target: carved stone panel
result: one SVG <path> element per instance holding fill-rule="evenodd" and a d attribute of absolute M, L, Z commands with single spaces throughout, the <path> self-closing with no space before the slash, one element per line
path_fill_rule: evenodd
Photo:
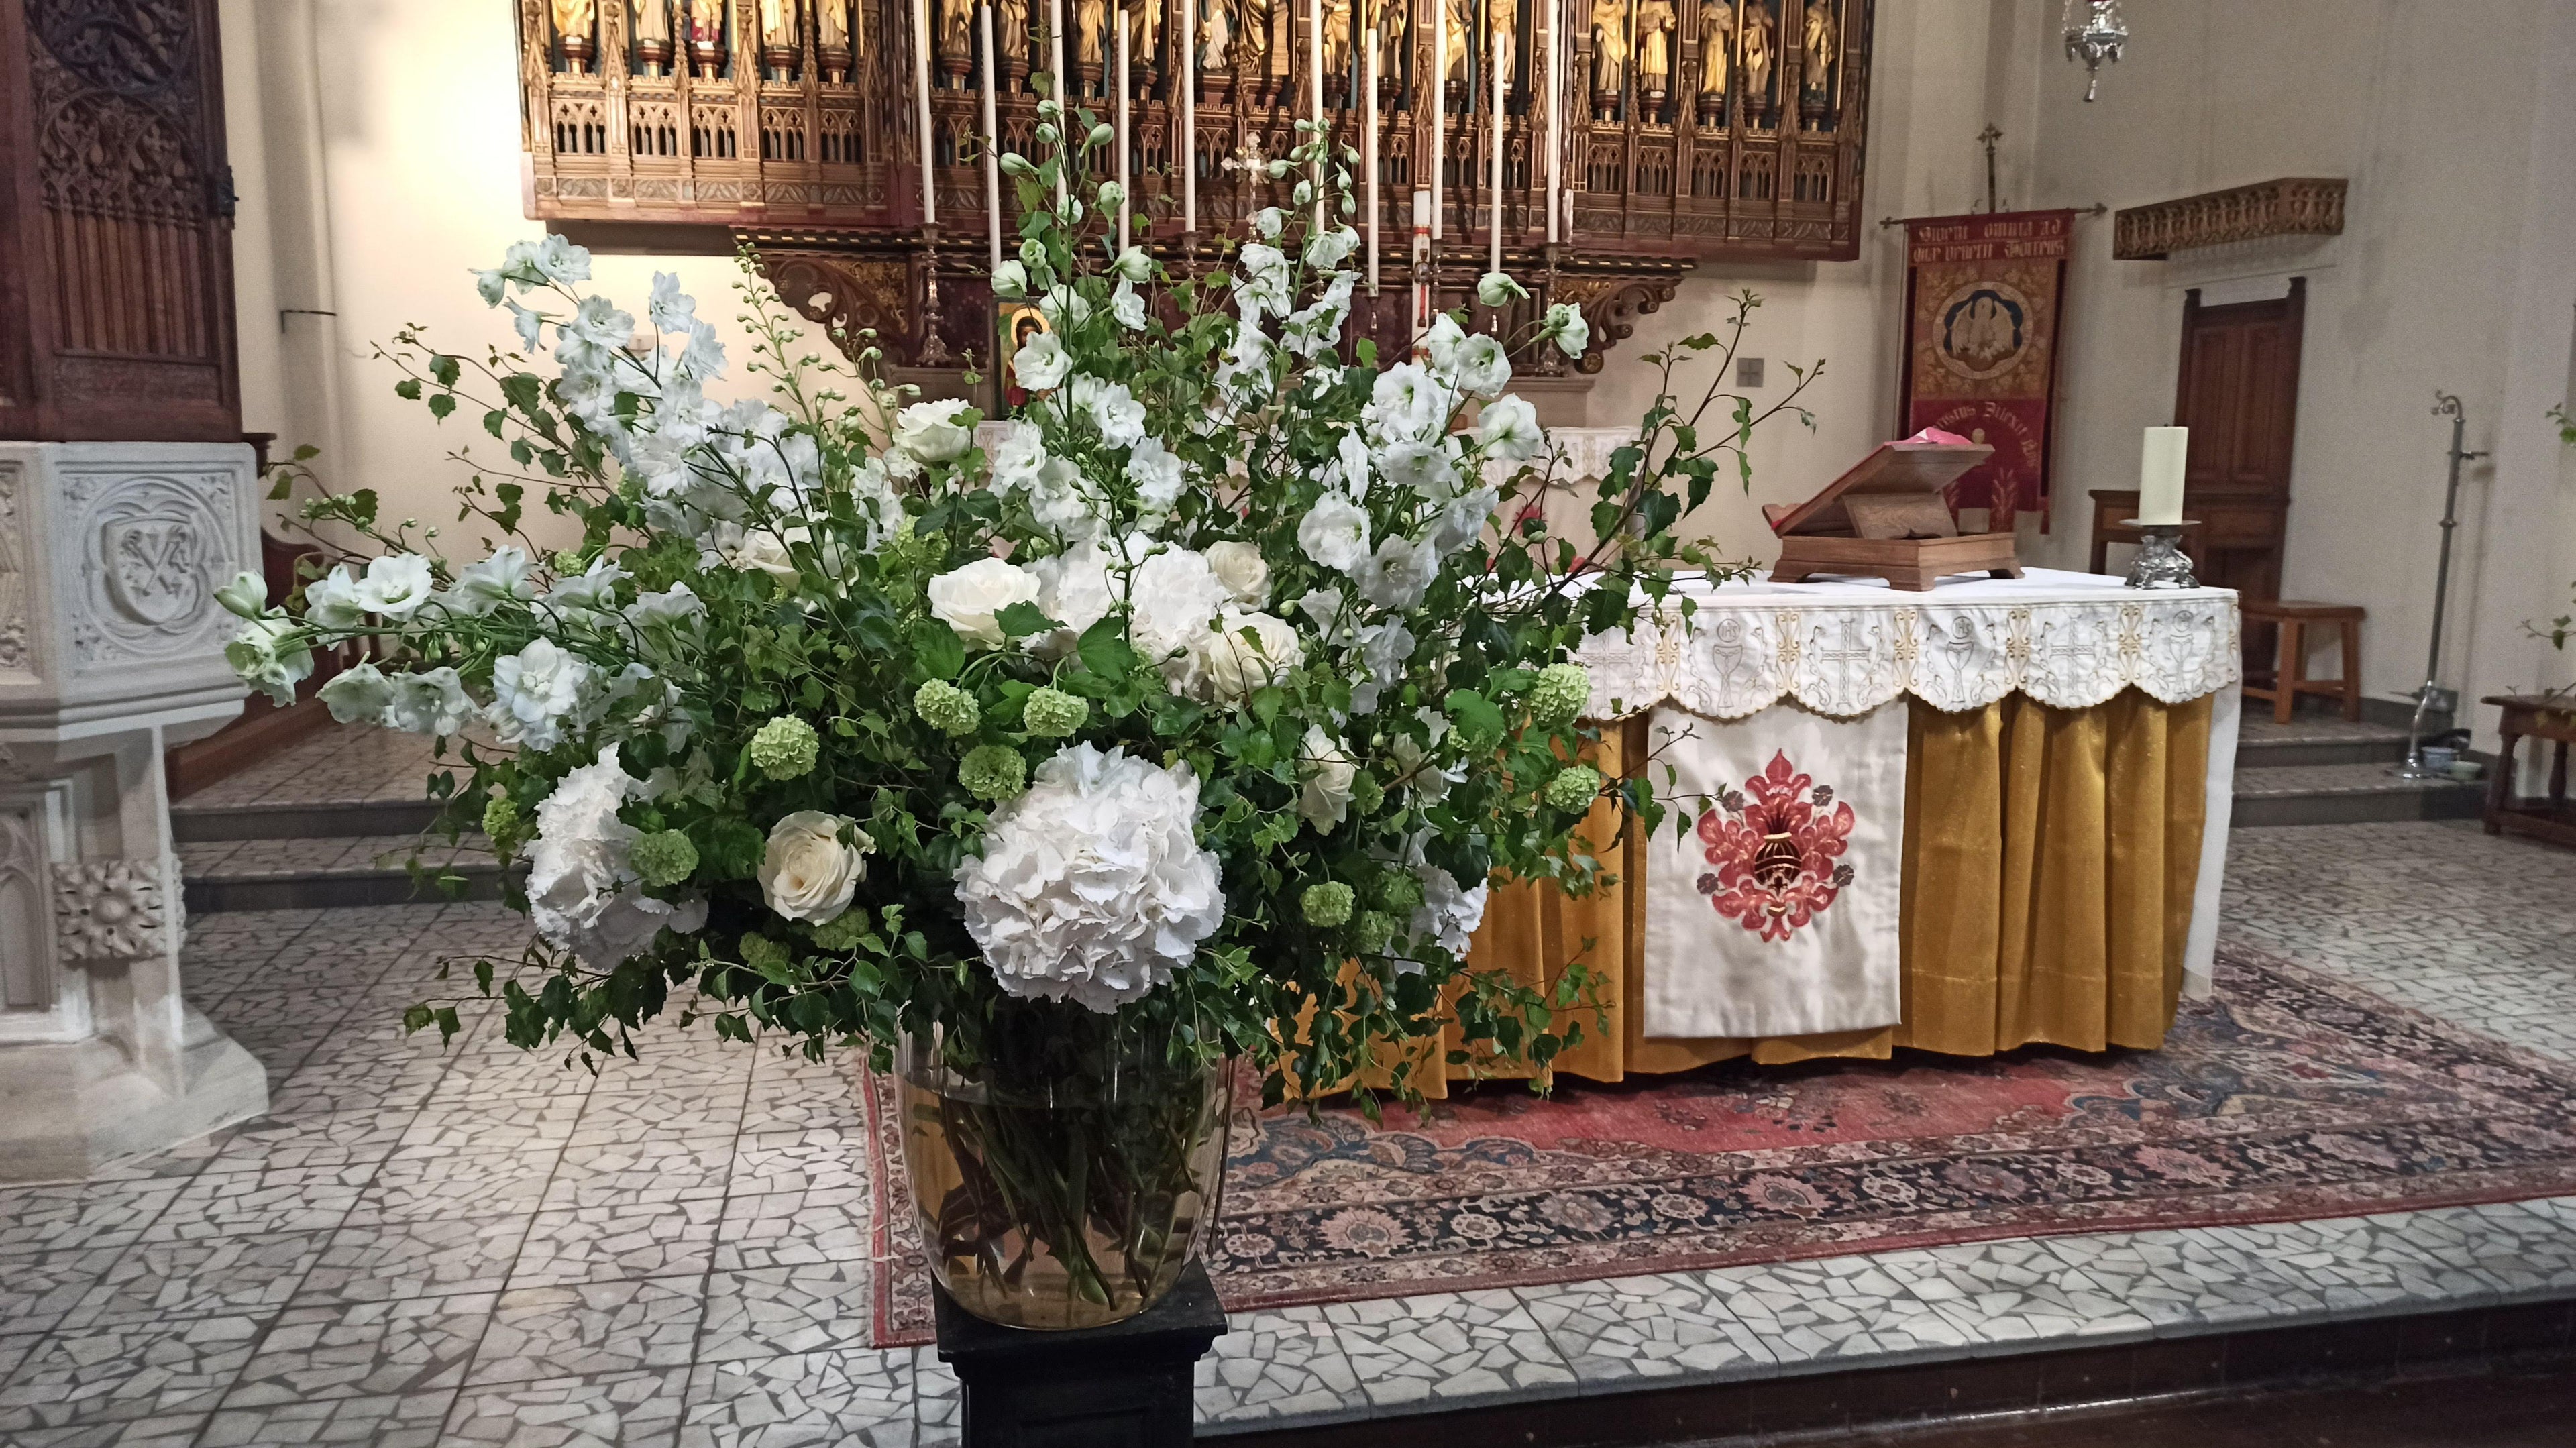
<path fill-rule="evenodd" d="M 218 648 L 227 613 L 208 606 L 216 587 L 242 568 L 232 527 L 238 478 L 222 471 L 174 471 L 72 476 L 64 483 L 63 500 L 73 512 L 72 536 L 81 549 L 79 605 L 70 629 L 74 668 L 85 673 L 121 665 L 197 659 Z"/>
<path fill-rule="evenodd" d="M 174 911 L 167 907 L 175 897 L 167 888 L 163 859 L 83 861 L 54 869 L 54 909 L 58 945 L 65 960 L 86 963 L 125 961 L 160 955 L 169 947 Z"/>
<path fill-rule="evenodd" d="M 30 807 L 0 807 L 0 1012 L 48 1011 L 55 1001 L 48 897 L 49 879 L 40 815 Z"/>
<path fill-rule="evenodd" d="M 34 670 L 31 636 L 34 599 L 31 568 L 31 543 L 26 525 L 26 509 L 23 503 L 26 480 L 24 466 L 14 461 L 0 459 L 0 683 L 32 682 Z"/>

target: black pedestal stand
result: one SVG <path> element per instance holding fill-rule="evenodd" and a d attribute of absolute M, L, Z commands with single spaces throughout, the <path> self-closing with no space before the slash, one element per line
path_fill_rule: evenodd
<path fill-rule="evenodd" d="M 993 1325 L 964 1312 L 944 1291 L 935 1291 L 938 1356 L 953 1367 L 962 1387 L 963 1448 L 1182 1448 L 1193 1440 L 1193 1365 L 1226 1329 L 1226 1319 L 1203 1266 L 1192 1261 L 1171 1293 L 1160 1304 L 1125 1322 L 1097 1329 L 1040 1332 Z"/>

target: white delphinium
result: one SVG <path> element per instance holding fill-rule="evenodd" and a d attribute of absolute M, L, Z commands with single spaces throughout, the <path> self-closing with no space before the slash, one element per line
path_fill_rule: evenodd
<path fill-rule="evenodd" d="M 1282 326 L 1281 345 L 1297 355 L 1311 359 L 1338 345 L 1349 310 L 1354 281 L 1352 273 L 1340 272 L 1333 275 L 1316 301 L 1288 315 Z"/>
<path fill-rule="evenodd" d="M 995 296 L 1007 300 L 1013 300 L 1025 296 L 1028 283 L 1027 268 L 1018 260 L 1004 260 L 992 273 L 991 286 Z"/>
<path fill-rule="evenodd" d="M 1132 331 L 1145 329 L 1148 318 L 1148 310 L 1145 298 L 1135 290 L 1133 283 L 1122 278 L 1116 285 L 1111 297 L 1110 309 L 1113 319 L 1124 329 Z"/>
<path fill-rule="evenodd" d="M 657 330 L 670 334 L 686 334 L 695 320 L 695 300 L 682 289 L 681 279 L 674 273 L 655 271 L 647 306 L 647 318 Z"/>
<path fill-rule="evenodd" d="M 1082 326 L 1093 314 L 1092 304 L 1072 286 L 1060 283 L 1048 289 L 1038 303 L 1041 315 L 1051 328 L 1060 329 Z"/>
<path fill-rule="evenodd" d="M 1457 552 L 1479 537 L 1491 520 L 1500 499 L 1499 489 L 1487 484 L 1460 496 L 1446 505 L 1425 534 L 1425 545 L 1435 554 L 1444 558 Z"/>
<path fill-rule="evenodd" d="M 1412 490 L 1433 503 L 1445 502 L 1454 492 L 1456 469 L 1445 444 L 1405 440 L 1389 445 L 1379 459 L 1379 468 L 1390 482 Z"/>
<path fill-rule="evenodd" d="M 1360 597 L 1381 608 L 1404 613 L 1419 608 L 1439 568 L 1440 556 L 1427 540 L 1419 543 L 1396 537 L 1382 538 L 1374 552 L 1351 569 Z"/>
<path fill-rule="evenodd" d="M 362 661 L 342 670 L 322 686 L 318 694 L 335 721 L 344 724 L 381 722 L 394 696 L 394 685 L 372 662 Z"/>
<path fill-rule="evenodd" d="M 1437 765 L 1434 753 L 1450 728 L 1447 718 L 1426 705 L 1416 710 L 1415 717 L 1424 727 L 1428 743 L 1400 730 L 1394 733 L 1387 750 L 1396 770 L 1393 784 L 1410 791 L 1420 804 L 1436 804 L 1447 795 L 1452 785 L 1465 779 L 1466 769 L 1463 761 L 1445 766 Z"/>
<path fill-rule="evenodd" d="M 1433 374 L 1445 378 L 1454 375 L 1457 350 L 1467 335 L 1450 313 L 1437 313 L 1417 346 Z"/>
<path fill-rule="evenodd" d="M 353 630 L 363 623 L 366 611 L 359 597 L 358 586 L 348 564 L 340 564 L 324 575 L 307 583 L 304 589 L 305 618 L 312 626 L 337 632 Z"/>
<path fill-rule="evenodd" d="M 1327 492 L 1338 491 L 1354 499 L 1366 497 L 1373 468 L 1373 462 L 1368 443 L 1357 430 L 1345 430 L 1337 443 L 1335 458 L 1325 464 L 1321 479 Z"/>
<path fill-rule="evenodd" d="M 406 618 L 430 598 L 435 586 L 430 560 L 415 554 L 388 554 L 370 560 L 363 576 L 356 583 L 352 594 L 357 608 L 392 618 Z"/>
<path fill-rule="evenodd" d="M 1355 230 L 1345 225 L 1316 233 L 1309 238 L 1304 249 L 1304 259 L 1308 267 L 1319 272 L 1331 272 L 1356 251 L 1360 240 Z"/>
<path fill-rule="evenodd" d="M 612 966 L 645 947 L 665 926 L 686 934 L 703 921 L 703 907 L 683 908 L 645 895 L 629 854 L 640 832 L 618 816 L 622 803 L 641 794 L 642 783 L 624 772 L 614 744 L 603 749 L 594 763 L 570 770 L 535 811 L 538 834 L 529 849 L 526 889 L 532 921 L 543 936 L 596 967 Z"/>
<path fill-rule="evenodd" d="M 1291 266 L 1285 254 L 1278 248 L 1265 242 L 1252 242 L 1243 246 L 1238 254 L 1239 272 L 1233 282 L 1234 294 L 1247 322 L 1255 321 L 1261 316 L 1283 316 L 1291 310 L 1293 303 Z"/>
<path fill-rule="evenodd" d="M 801 572 L 790 552 L 790 543 L 809 541 L 808 531 L 800 527 L 781 528 L 765 524 L 747 528 L 739 524 L 728 522 L 716 524 L 707 536 L 700 566 L 720 565 L 746 572 L 763 572 L 791 584 Z"/>
<path fill-rule="evenodd" d="M 1039 765 L 1029 790 L 994 812 L 986 828 L 982 854 L 960 865 L 956 885 L 966 927 L 1005 992 L 1026 998 L 1067 999 L 1104 1014 L 1142 997 L 1190 966 L 1201 943 L 1223 922 L 1224 903 L 1217 860 L 1195 840 L 1200 784 L 1186 764 L 1165 769 L 1116 749 L 1105 753 L 1086 743 L 1071 746 Z"/>
<path fill-rule="evenodd" d="M 1184 463 L 1158 439 L 1149 436 L 1135 443 L 1125 469 L 1127 479 L 1135 487 L 1137 507 L 1145 514 L 1158 517 L 1171 511 L 1182 492 L 1186 475 Z"/>
<path fill-rule="evenodd" d="M 616 587 L 631 577 L 624 569 L 603 556 L 594 559 L 582 574 L 559 579 L 538 601 L 544 609 L 567 621 L 586 623 L 602 623 L 618 614 Z"/>
<path fill-rule="evenodd" d="M 1445 431 L 1456 400 L 1453 392 L 1418 364 L 1403 361 L 1380 373 L 1372 387 L 1372 397 L 1362 416 L 1374 437 L 1381 443 L 1430 440 Z"/>
<path fill-rule="evenodd" d="M 898 413 L 890 433 L 890 446 L 924 464 L 940 464 L 958 459 L 973 445 L 972 423 L 966 416 L 972 405 L 957 398 L 911 404 Z M 811 438 L 799 438 L 810 444 Z"/>
<path fill-rule="evenodd" d="M 1480 334 L 1466 340 L 1456 349 L 1453 384 L 1462 394 L 1481 399 L 1493 399 L 1510 383 L 1512 369 L 1502 343 L 1490 334 Z"/>
<path fill-rule="evenodd" d="M 579 656 L 561 649 L 553 640 L 541 637 L 495 663 L 493 680 L 494 700 L 485 713 L 504 743 L 535 750 L 549 750 L 564 742 L 567 728 L 584 707 L 596 677 L 594 669 Z"/>
<path fill-rule="evenodd" d="M 1340 493 L 1328 492 L 1318 499 L 1299 525 L 1298 539 L 1301 550 L 1317 564 L 1348 573 L 1368 557 L 1371 524 L 1367 511 Z"/>
<path fill-rule="evenodd" d="M 1085 375 L 1078 375 L 1072 378 L 1067 390 L 1071 404 L 1089 416 L 1106 442 L 1112 446 L 1132 446 L 1144 438 L 1146 410 L 1124 383 L 1111 382 Z"/>
<path fill-rule="evenodd" d="M 1479 446 L 1488 457 L 1509 461 L 1523 461 L 1535 455 L 1545 441 L 1533 405 L 1515 395 L 1505 395 L 1485 404 L 1480 412 L 1476 433 Z"/>
<path fill-rule="evenodd" d="M 1530 295 L 1526 288 L 1506 273 L 1496 271 L 1483 274 L 1477 285 L 1477 296 L 1480 303 L 1489 308 L 1501 308 L 1516 300 L 1526 300 Z"/>
<path fill-rule="evenodd" d="M 1059 386 L 1071 369 L 1071 358 L 1053 332 L 1040 331 L 1024 342 L 1015 353 L 1011 364 L 1013 378 L 1020 387 L 1032 392 L 1047 392 Z"/>
<path fill-rule="evenodd" d="M 443 737 L 457 733 L 479 712 L 477 704 L 464 688 L 457 670 L 449 666 L 393 676 L 393 695 L 383 714 L 384 726 L 407 732 Z"/>
<path fill-rule="evenodd" d="M 525 551 L 511 544 L 496 548 L 488 558 L 460 569 L 453 586 L 438 597 L 439 604 L 451 613 L 469 617 L 486 617 L 506 603 L 527 603 L 535 598 L 535 586 L 531 576 L 531 560 Z"/>
<path fill-rule="evenodd" d="M 973 648 L 996 649 L 1005 645 L 1006 635 L 996 616 L 1013 603 L 1035 603 L 1039 596 L 1039 581 L 1029 571 L 1000 559 L 987 557 L 931 579 L 926 588 L 930 612 Z"/>
<path fill-rule="evenodd" d="M 1282 681 L 1304 658 L 1301 637 L 1292 625 L 1270 614 L 1226 608 L 1215 626 L 1194 638 L 1190 646 L 1196 694 L 1207 702 L 1239 706 L 1260 688 Z"/>
<path fill-rule="evenodd" d="M 1468 953 L 1473 935 L 1482 923 L 1489 895 L 1489 884 L 1482 882 L 1470 889 L 1462 889 L 1451 871 L 1435 865 L 1424 864 L 1414 867 L 1425 897 L 1410 921 L 1410 935 L 1430 941 L 1454 957 L 1464 960 Z M 1419 962 L 1398 962 L 1399 973 L 1411 973 L 1421 968 Z"/>
<path fill-rule="evenodd" d="M 1357 777 L 1357 767 L 1345 749 L 1318 725 L 1310 725 L 1301 743 L 1298 763 L 1301 785 L 1297 811 L 1319 833 L 1328 834 L 1345 821 Z"/>
<path fill-rule="evenodd" d="M 1401 619 L 1391 619 L 1365 625 L 1360 630 L 1362 666 L 1368 671 L 1367 679 L 1354 685 L 1352 693 L 1352 711 L 1356 716 L 1374 712 L 1382 691 L 1398 680 L 1418 640 Z"/>
<path fill-rule="evenodd" d="M 1541 329 L 1541 336 L 1554 342 L 1566 356 L 1580 359 L 1588 348 L 1588 323 L 1579 309 L 1570 304 L 1558 303 L 1550 305 Z"/>
<path fill-rule="evenodd" d="M 1071 651 L 1078 636 L 1116 607 L 1116 596 L 1110 570 L 1111 555 L 1094 542 L 1084 542 L 1067 550 L 1032 562 L 1027 569 L 1041 584 L 1037 604 L 1048 617 L 1066 627 L 1049 638 L 1032 642 L 1039 652 L 1052 657 Z"/>

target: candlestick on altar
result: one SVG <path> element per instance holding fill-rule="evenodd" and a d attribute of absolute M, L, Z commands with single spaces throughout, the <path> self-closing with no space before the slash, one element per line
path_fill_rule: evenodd
<path fill-rule="evenodd" d="M 1447 59 L 1446 54 L 1446 16 L 1438 12 L 1438 6 L 1447 4 L 1450 0 L 1435 0 L 1435 12 L 1430 22 L 1432 41 L 1432 72 L 1434 79 L 1434 105 L 1431 112 L 1430 189 L 1428 194 L 1430 239 L 1437 242 L 1442 236 L 1442 190 L 1445 155 L 1445 132 Z M 1421 208 L 1418 194 L 1417 211 Z"/>
<path fill-rule="evenodd" d="M 1381 222 L 1378 103 L 1380 54 L 1379 29 L 1372 25 L 1366 37 L 1364 89 L 1363 162 L 1366 178 L 1367 232 L 1367 281 L 1371 297 L 1378 295 L 1380 283 L 1380 226 Z"/>
<path fill-rule="evenodd" d="M 1318 234 L 1324 229 L 1326 216 L 1324 175 L 1324 156 L 1328 132 L 1324 111 L 1322 10 L 1320 0 L 1308 0 L 1308 35 L 1310 59 L 1310 105 L 1316 131 L 1311 138 L 1317 148 L 1311 179 L 1314 193 L 1314 213 L 1313 230 Z"/>
<path fill-rule="evenodd" d="M 1048 23 L 1052 94 L 1058 105 L 1057 126 L 1061 134 L 1070 135 L 1070 128 L 1074 123 L 1068 98 L 1063 31 L 1063 0 L 1049 0 Z M 1069 194 L 1068 161 L 1072 150 L 1069 145 L 1059 159 L 1057 182 L 1057 208 L 1060 215 L 1066 210 L 1065 203 Z"/>
<path fill-rule="evenodd" d="M 1131 186 L 1130 168 L 1131 40 L 1132 29 L 1127 11 L 1122 8 L 1117 11 L 1119 28 L 1116 47 L 1117 95 L 1115 142 L 1117 147 L 1116 174 L 1120 196 L 1116 218 L 1117 245 L 1123 253 L 1129 244 L 1132 209 L 1128 199 Z"/>
<path fill-rule="evenodd" d="M 1546 169 L 1547 211 L 1545 238 L 1551 245 L 1561 240 L 1559 232 L 1562 184 L 1561 165 L 1563 151 L 1561 89 L 1556 17 L 1552 3 L 1540 12 L 1546 19 L 1544 46 L 1546 74 L 1548 160 Z"/>
<path fill-rule="evenodd" d="M 998 134 L 996 116 L 996 71 L 998 60 L 995 39 L 993 6 L 988 2 L 978 8 L 983 61 L 981 108 L 983 167 L 987 196 L 990 267 L 996 274 L 1003 259 L 1003 232 L 1001 193 L 998 182 Z"/>
<path fill-rule="evenodd" d="M 1197 229 L 1195 100 L 1197 88 L 1197 50 L 1195 0 L 1181 0 L 1180 52 L 1181 120 L 1182 139 L 1183 231 L 1185 236 L 1194 236 Z"/>
<path fill-rule="evenodd" d="M 1492 85 L 1489 101 L 1492 111 L 1491 156 L 1489 166 L 1489 271 L 1502 271 L 1503 196 L 1505 113 L 1504 99 L 1505 63 L 1503 47 L 1492 43 L 1489 36 L 1489 48 L 1492 52 Z"/>
<path fill-rule="evenodd" d="M 926 228 L 935 225 L 934 145 L 929 86 L 929 57 L 931 37 L 927 0 L 914 0 L 914 78 L 918 104 L 917 119 L 920 138 L 922 225 Z"/>
<path fill-rule="evenodd" d="M 1437 215 L 1430 191 L 1416 190 L 1412 197 L 1412 240 L 1413 298 L 1412 333 L 1418 344 L 1430 325 L 1433 285 L 1431 262 L 1432 224 Z"/>

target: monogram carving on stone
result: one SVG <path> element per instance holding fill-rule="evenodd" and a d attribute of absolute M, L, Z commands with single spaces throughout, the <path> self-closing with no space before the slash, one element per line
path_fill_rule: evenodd
<path fill-rule="evenodd" d="M 157 954 L 164 950 L 169 922 L 163 866 L 159 860 L 109 860 L 82 862 L 55 870 L 55 912 L 58 944 L 64 957 L 73 961 L 124 961 Z"/>
<path fill-rule="evenodd" d="M 88 554 L 82 562 L 89 582 L 85 612 L 72 629 L 74 648 L 83 666 L 125 659 L 148 662 L 182 657 L 209 645 L 222 618 L 211 602 L 215 584 L 235 568 L 229 533 L 219 520 L 228 515 L 233 478 L 220 472 L 184 477 L 148 474 L 89 479 L 65 489 L 66 496 L 83 502 L 81 531 Z"/>
<path fill-rule="evenodd" d="M 155 625 L 164 625 L 194 611 L 204 597 L 205 581 L 199 558 L 202 544 L 193 522 L 181 516 L 154 515 L 112 521 L 101 532 L 108 588 L 116 603 L 133 617 Z"/>

